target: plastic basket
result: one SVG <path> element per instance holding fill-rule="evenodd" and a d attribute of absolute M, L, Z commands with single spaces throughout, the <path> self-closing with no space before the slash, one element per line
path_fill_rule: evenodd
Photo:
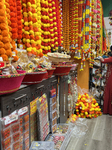
<path fill-rule="evenodd" d="M 52 69 L 47 69 L 48 74 L 48 78 L 50 78 L 53 74 L 53 73 L 56 68 L 50 68 Z"/>
<path fill-rule="evenodd" d="M 68 62 L 71 57 L 72 56 L 66 55 L 66 56 L 65 58 L 63 54 L 63 57 L 57 55 L 57 56 L 52 53 L 47 53 L 47 55 L 50 61 L 51 61 L 55 64 L 58 64 L 60 62 Z M 61 52 L 60 55 L 62 55 Z M 56 54 L 56 53 L 55 52 L 55 54 Z"/>
<path fill-rule="evenodd" d="M 61 66 L 58 65 L 54 67 L 57 69 L 55 69 L 53 74 L 58 76 L 62 76 L 67 75 L 69 74 L 70 70 L 72 67 L 72 65 L 59 65 Z"/>
<path fill-rule="evenodd" d="M 41 71 L 39 72 L 27 73 L 25 77 L 22 82 L 22 84 L 26 84 L 27 85 L 40 83 L 42 80 L 46 78 L 46 75 L 47 71 Z"/>
<path fill-rule="evenodd" d="M 11 93 L 12 93 L 18 90 L 21 85 L 21 83 L 24 77 L 25 77 L 26 71 L 18 70 L 18 74 L 3 75 L 0 75 L 0 95 Z"/>

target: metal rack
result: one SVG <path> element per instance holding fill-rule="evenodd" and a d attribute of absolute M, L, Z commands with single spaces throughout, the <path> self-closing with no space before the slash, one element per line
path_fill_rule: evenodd
<path fill-rule="evenodd" d="M 38 84 L 27 86 L 21 86 L 21 88 L 16 92 L 6 95 L 4 95 L 0 96 L 0 118 L 4 117 L 10 114 L 14 111 L 26 106 L 29 106 L 30 109 L 30 102 L 32 101 L 43 94 L 46 93 L 48 101 L 49 104 L 50 95 L 50 91 L 53 87 L 57 89 L 57 86 L 59 86 L 59 106 L 60 116 L 58 120 L 58 123 L 65 123 L 67 119 L 68 115 L 67 99 L 68 97 L 68 76 L 59 77 L 53 76 L 52 77 L 45 80 Z M 0 123 L 0 130 L 1 128 L 1 121 Z M 30 118 L 29 121 L 30 123 Z M 0 143 L 1 145 L 1 141 Z M 0 149 L 2 150 L 2 148 Z M 30 129 L 29 130 L 30 132 Z M 1 136 L 1 133 L 0 135 Z M 1 140 L 1 137 L 0 138 Z"/>

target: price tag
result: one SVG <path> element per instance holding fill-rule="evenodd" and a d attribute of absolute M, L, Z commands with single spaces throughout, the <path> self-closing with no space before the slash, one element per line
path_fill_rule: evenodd
<path fill-rule="evenodd" d="M 5 62 L 0 62 L 0 69 L 5 68 L 6 64 Z"/>

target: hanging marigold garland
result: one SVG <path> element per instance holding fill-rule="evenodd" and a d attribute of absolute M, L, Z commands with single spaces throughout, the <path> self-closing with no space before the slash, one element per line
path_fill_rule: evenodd
<path fill-rule="evenodd" d="M 48 13 L 49 9 L 48 4 L 48 0 L 41 0 L 41 9 L 42 15 L 41 19 L 42 25 L 41 30 L 42 28 L 42 49 L 44 54 L 48 54 L 46 53 L 50 52 L 51 47 L 50 46 L 50 30 L 49 26 L 50 28 L 49 18 L 49 14 Z"/>
<path fill-rule="evenodd" d="M 11 33 L 12 31 L 12 39 L 14 39 L 14 40 L 18 38 L 18 30 L 17 17 L 17 9 L 16 0 L 9 0 L 10 10 L 10 18 L 12 30 Z"/>
<path fill-rule="evenodd" d="M 69 0 L 63 0 L 63 11 L 62 9 L 63 13 L 63 46 L 66 51 L 69 51 Z"/>
<path fill-rule="evenodd" d="M 17 4 L 17 18 L 18 30 L 18 34 L 17 41 L 19 49 L 20 47 L 21 42 L 22 44 L 21 38 L 22 40 L 22 21 L 21 23 L 22 18 L 22 14 L 21 10 L 22 10 L 21 0 L 16 0 Z"/>
<path fill-rule="evenodd" d="M 53 13 L 52 9 L 53 5 L 52 4 L 52 0 L 48 0 L 49 10 L 49 18 L 50 28 L 49 26 L 50 30 L 50 46 L 53 50 L 54 46 L 54 34 L 53 21 Z"/>
<path fill-rule="evenodd" d="M 61 47 L 63 44 L 63 39 L 62 30 L 63 25 L 62 21 L 63 23 L 62 12 L 62 0 L 59 0 L 59 8 L 60 20 L 60 27 L 61 39 Z"/>
<path fill-rule="evenodd" d="M 0 32 L 1 30 L 0 35 L 0 56 L 4 59 L 2 60 L 7 61 L 11 56 L 12 58 L 12 53 L 11 49 L 12 37 L 11 39 L 12 34 L 11 32 L 12 28 L 8 25 L 11 25 L 10 18 L 10 14 L 9 16 L 10 11 L 9 7 L 10 7 L 7 0 L 7 2 L 1 0 L 0 3 Z M 18 59 L 19 58 L 15 56 L 14 58 L 13 56 L 13 61 L 17 61 Z"/>
<path fill-rule="evenodd" d="M 72 52 L 76 52 L 72 49 L 75 49 L 74 45 L 75 37 L 75 26 L 74 22 L 75 8 L 75 0 L 70 0 L 69 5 L 70 10 L 69 13 L 69 21 L 70 19 L 69 28 L 69 41 L 72 51 Z"/>

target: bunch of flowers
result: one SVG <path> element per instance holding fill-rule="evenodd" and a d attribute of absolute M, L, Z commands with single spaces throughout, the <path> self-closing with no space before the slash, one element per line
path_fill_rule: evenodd
<path fill-rule="evenodd" d="M 98 104 L 94 98 L 90 96 L 86 93 L 82 95 L 77 96 L 79 97 L 78 98 L 76 105 L 76 115 L 77 113 L 78 117 L 85 118 L 92 118 L 90 119 L 95 118 L 99 116 L 102 115 L 100 107 L 99 108 Z"/>

